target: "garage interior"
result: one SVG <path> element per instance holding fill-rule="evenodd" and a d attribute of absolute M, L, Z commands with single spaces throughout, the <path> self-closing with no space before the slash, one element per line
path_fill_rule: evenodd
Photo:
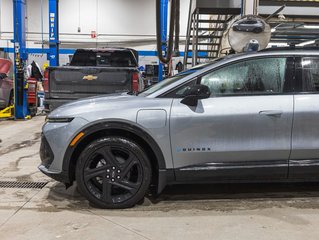
<path fill-rule="evenodd" d="M 312 0 L 164 0 L 0 0 L 0 89 L 6 98 L 0 112 L 0 239 L 198 239 L 318 239 L 319 207 L 319 183 L 263 183 L 183 184 L 167 186 L 159 196 L 147 195 L 136 207 L 120 210 L 99 209 L 94 207 L 78 192 L 76 184 L 68 188 L 63 184 L 48 177 L 39 171 L 40 157 L 41 132 L 51 108 L 46 105 L 48 97 L 67 96 L 69 101 L 97 95 L 98 85 L 92 94 L 76 86 L 75 80 L 50 93 L 48 89 L 58 85 L 49 82 L 47 70 L 72 66 L 72 56 L 80 49 L 93 52 L 102 49 L 128 49 L 136 58 L 139 75 L 133 79 L 133 91 L 138 92 L 180 72 L 231 54 L 235 46 L 239 45 L 241 49 L 255 47 L 254 42 L 247 46 L 247 37 L 240 38 L 230 27 L 243 17 L 253 16 L 266 22 L 269 29 L 258 35 L 258 47 L 265 43 L 265 48 L 319 47 L 319 1 Z M 28 73 L 28 68 L 33 70 L 33 61 L 41 73 L 41 81 L 32 73 Z M 78 95 L 65 89 L 66 85 L 83 92 Z M 94 73 L 86 72 L 87 83 L 94 81 Z M 13 86 L 8 90 L 1 85 L 6 78 Z M 171 8 L 174 1 L 178 2 L 175 12 Z M 134 88 L 134 80 L 139 81 L 139 86 Z M 171 40 L 170 32 L 175 36 L 175 41 Z M 171 20 L 174 12 L 175 22 Z M 170 29 L 173 23 L 176 29 Z M 66 78 L 73 78 L 65 73 Z M 76 69 L 82 68 L 77 64 Z"/>

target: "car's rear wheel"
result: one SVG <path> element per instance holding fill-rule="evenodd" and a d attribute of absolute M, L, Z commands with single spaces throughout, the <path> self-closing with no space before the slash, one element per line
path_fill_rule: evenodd
<path fill-rule="evenodd" d="M 146 154 L 141 147 L 131 140 L 120 137 L 105 137 L 94 141 L 87 146 L 80 155 L 76 168 L 76 180 L 80 191 L 89 201 L 94 206 L 104 208 L 125 208 L 132 207 L 144 197 L 149 187 L 151 178 L 151 166 Z"/>
<path fill-rule="evenodd" d="M 10 93 L 8 104 L 8 107 L 12 105 L 14 105 L 14 96 L 13 89 Z"/>

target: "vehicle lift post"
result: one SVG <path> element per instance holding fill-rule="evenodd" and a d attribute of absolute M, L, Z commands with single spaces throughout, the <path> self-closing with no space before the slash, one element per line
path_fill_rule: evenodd
<path fill-rule="evenodd" d="M 258 14 L 259 0 L 242 0 L 242 11 L 243 15 L 256 15 Z"/>
<path fill-rule="evenodd" d="M 168 20 L 168 4 L 169 4 L 168 0 L 161 0 L 161 35 L 162 47 L 162 51 L 165 51 L 165 56 L 167 52 L 167 38 Z M 158 81 L 162 81 L 163 79 L 164 64 L 159 61 L 158 77 Z"/>
<path fill-rule="evenodd" d="M 14 94 L 15 100 L 14 111 L 15 119 L 27 119 L 29 114 L 28 112 L 27 99 L 27 83 L 25 75 L 26 63 L 28 56 L 26 50 L 26 33 L 25 29 L 26 19 L 26 0 L 13 0 L 13 16 L 14 36 L 13 40 L 14 48 Z"/>
<path fill-rule="evenodd" d="M 49 0 L 49 46 L 48 59 L 50 62 L 50 66 L 59 66 L 59 24 L 58 26 L 59 18 L 59 12 L 58 8 L 59 4 L 59 0 Z"/>

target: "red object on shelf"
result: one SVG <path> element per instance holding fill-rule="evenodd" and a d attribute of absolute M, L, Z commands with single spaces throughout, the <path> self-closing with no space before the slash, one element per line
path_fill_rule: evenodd
<path fill-rule="evenodd" d="M 96 31 L 91 31 L 91 38 L 96 38 L 97 36 Z"/>

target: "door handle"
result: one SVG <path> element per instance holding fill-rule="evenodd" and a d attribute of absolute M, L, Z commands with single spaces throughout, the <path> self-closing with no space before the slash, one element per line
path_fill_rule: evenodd
<path fill-rule="evenodd" d="M 280 117 L 283 113 L 283 111 L 281 110 L 262 110 L 264 111 L 260 111 L 259 114 L 260 115 L 264 115 L 274 117 Z"/>

